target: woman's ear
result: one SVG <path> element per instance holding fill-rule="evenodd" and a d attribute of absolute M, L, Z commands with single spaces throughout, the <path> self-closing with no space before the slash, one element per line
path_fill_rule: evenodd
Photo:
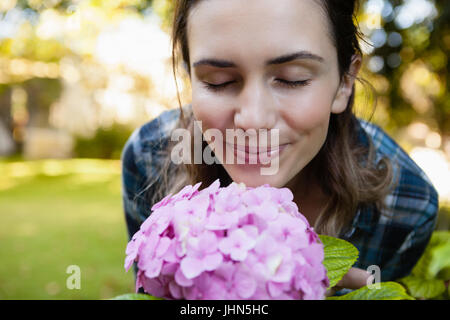
<path fill-rule="evenodd" d="M 362 58 L 360 54 L 354 54 L 352 57 L 352 61 L 348 73 L 344 75 L 342 79 L 334 100 L 332 105 L 331 112 L 336 114 L 341 113 L 346 109 L 349 99 L 352 93 L 353 88 L 356 77 L 361 67 L 362 62 Z"/>

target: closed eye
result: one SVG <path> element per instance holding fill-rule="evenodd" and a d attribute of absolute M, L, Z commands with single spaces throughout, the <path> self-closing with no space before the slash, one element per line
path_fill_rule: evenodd
<path fill-rule="evenodd" d="M 283 86 L 290 88 L 295 88 L 303 86 L 306 86 L 310 84 L 310 80 L 289 81 L 282 79 L 276 79 L 274 80 Z M 219 91 L 225 89 L 228 85 L 233 83 L 237 81 L 231 81 L 225 82 L 221 84 L 214 84 L 206 82 L 203 82 L 206 88 L 213 91 Z"/>
<path fill-rule="evenodd" d="M 282 79 L 276 79 L 274 80 L 285 86 L 286 86 L 290 88 L 295 88 L 301 86 L 305 86 L 310 84 L 310 80 L 289 81 Z"/>
<path fill-rule="evenodd" d="M 228 85 L 236 81 L 230 81 L 220 84 L 213 84 L 206 82 L 204 82 L 204 86 L 205 85 L 207 89 L 214 91 L 219 91 L 223 89 Z"/>

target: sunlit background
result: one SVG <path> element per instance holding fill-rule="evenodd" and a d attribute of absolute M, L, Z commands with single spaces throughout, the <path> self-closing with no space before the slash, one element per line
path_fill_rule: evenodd
<path fill-rule="evenodd" d="M 132 273 L 124 273 L 123 264 L 127 237 L 120 192 L 120 152 L 131 131 L 169 108 L 178 108 L 175 83 L 172 76 L 169 28 L 173 3 L 164 0 L 0 0 L 0 261 L 0 299 L 105 299 L 134 290 Z M 450 1 L 412 0 L 368 0 L 361 3 L 358 20 L 366 41 L 361 42 L 365 55 L 364 66 L 361 76 L 373 85 L 374 93 L 369 87 L 358 84 L 356 108 L 359 116 L 373 121 L 394 137 L 427 174 L 439 192 L 440 208 L 437 229 L 450 229 L 450 85 L 448 57 L 450 50 Z M 66 287 L 66 268 L 75 264 L 81 269 L 81 288 L 71 290 Z M 183 103 L 189 103 L 189 82 L 181 77 L 178 83 Z M 377 96 L 376 110 L 372 107 Z"/>

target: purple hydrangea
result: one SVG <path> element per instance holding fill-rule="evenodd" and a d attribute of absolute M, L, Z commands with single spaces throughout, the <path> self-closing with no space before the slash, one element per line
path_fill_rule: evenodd
<path fill-rule="evenodd" d="M 324 256 L 323 246 L 315 232 L 293 201 L 293 193 L 287 188 L 274 188 L 267 184 L 254 188 L 232 182 L 228 187 L 220 187 L 220 182 L 217 180 L 208 187 L 198 191 L 201 183 L 186 186 L 176 195 L 169 195 L 153 206 L 151 215 L 141 226 L 139 231 L 133 236 L 126 249 L 125 269 L 128 271 L 135 261 L 138 268 L 136 284 L 136 291 L 143 287 L 144 291 L 154 296 L 169 299 L 209 300 L 216 299 L 323 299 L 329 283 L 323 262 Z"/>

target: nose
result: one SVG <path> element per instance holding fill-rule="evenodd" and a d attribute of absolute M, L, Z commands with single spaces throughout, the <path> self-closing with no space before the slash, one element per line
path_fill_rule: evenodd
<path fill-rule="evenodd" d="M 275 126 L 277 117 L 276 114 L 276 106 L 273 99 L 268 89 L 263 82 L 258 79 L 253 79 L 255 80 L 248 81 L 244 84 L 241 91 L 238 96 L 234 119 L 235 127 L 243 130 L 254 129 L 254 130 L 265 129 L 269 130 Z"/>

